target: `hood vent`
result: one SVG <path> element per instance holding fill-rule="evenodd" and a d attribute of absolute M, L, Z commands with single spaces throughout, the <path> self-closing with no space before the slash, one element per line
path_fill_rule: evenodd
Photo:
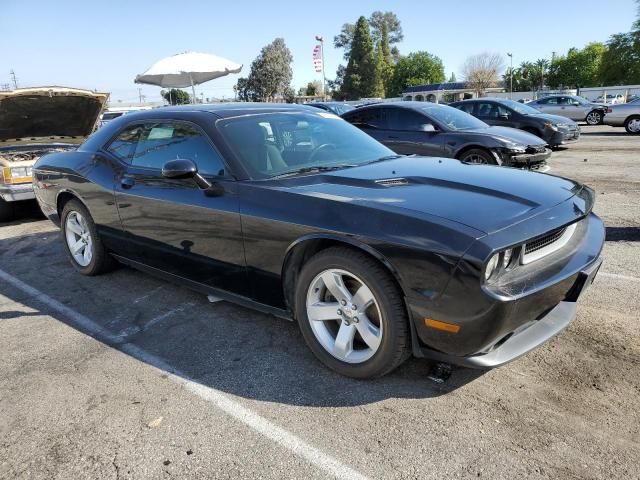
<path fill-rule="evenodd" d="M 401 186 L 408 185 L 408 180 L 404 178 L 391 178 L 387 179 L 384 179 L 376 180 L 375 183 L 382 186 L 389 187 Z"/>

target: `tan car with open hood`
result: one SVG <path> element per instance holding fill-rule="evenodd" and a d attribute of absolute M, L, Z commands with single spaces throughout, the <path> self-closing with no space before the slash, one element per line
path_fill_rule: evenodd
<path fill-rule="evenodd" d="M 108 94 L 79 89 L 62 87 L 39 87 L 19 89 L 8 91 L 0 91 L 0 223 L 10 220 L 21 201 L 35 198 L 32 187 L 31 168 L 38 158 L 48 153 L 58 151 L 74 150 L 94 131 L 100 115 L 108 99 Z"/>

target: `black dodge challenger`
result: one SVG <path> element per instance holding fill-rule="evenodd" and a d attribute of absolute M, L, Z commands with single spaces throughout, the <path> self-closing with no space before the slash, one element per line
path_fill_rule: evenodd
<path fill-rule="evenodd" d="M 39 159 L 33 171 L 36 196 L 44 213 L 61 228 L 63 241 L 72 265 L 83 275 L 101 274 L 120 262 L 207 293 L 297 322 L 309 347 L 324 364 L 342 374 L 362 379 L 387 374 L 411 354 L 465 366 L 489 368 L 514 360 L 559 333 L 575 317 L 577 300 L 593 280 L 600 264 L 604 235 L 603 222 L 593 213 L 594 191 L 573 181 L 548 175 L 484 165 L 469 165 L 454 159 L 402 157 L 335 115 L 305 106 L 246 103 L 162 108 L 123 116 L 94 133 L 77 151 L 51 154 Z"/>

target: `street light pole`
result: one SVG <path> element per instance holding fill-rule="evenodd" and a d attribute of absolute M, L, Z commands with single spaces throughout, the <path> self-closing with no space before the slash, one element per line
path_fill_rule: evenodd
<path fill-rule="evenodd" d="M 323 100 L 326 100 L 326 96 L 325 79 L 326 81 L 325 73 L 324 56 L 324 52 L 323 37 L 316 34 L 315 39 L 320 42 L 321 51 L 322 71 L 322 77 L 323 83 L 322 81 Z"/>
<path fill-rule="evenodd" d="M 510 99 L 512 99 L 513 87 L 513 57 L 512 53 L 507 53 L 507 54 L 510 58 Z"/>

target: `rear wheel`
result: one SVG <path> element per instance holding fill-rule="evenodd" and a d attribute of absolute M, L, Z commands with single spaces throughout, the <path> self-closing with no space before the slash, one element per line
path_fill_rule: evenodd
<path fill-rule="evenodd" d="M 478 164 L 497 165 L 497 161 L 489 151 L 481 149 L 471 149 L 462 153 L 459 158 L 462 162 L 473 164 Z"/>
<path fill-rule="evenodd" d="M 14 206 L 11 202 L 7 202 L 0 198 L 0 222 L 7 222 L 11 221 L 14 217 Z"/>
<path fill-rule="evenodd" d="M 295 305 L 296 317 L 307 345 L 321 362 L 338 373 L 355 378 L 371 378 L 385 375 L 397 367 L 409 356 L 409 337 L 407 316 L 400 291 L 385 268 L 375 260 L 359 252 L 344 247 L 335 247 L 320 252 L 304 265 L 296 287 Z"/>
<path fill-rule="evenodd" d="M 62 211 L 61 220 L 62 234 L 66 252 L 74 268 L 84 275 L 93 276 L 107 271 L 113 268 L 115 261 L 107 252 L 100 239 L 94 222 L 89 212 L 80 201 L 74 199 L 66 203 Z"/>
<path fill-rule="evenodd" d="M 624 126 L 626 131 L 631 134 L 640 134 L 640 116 L 635 115 L 637 116 L 632 116 L 628 118 L 625 122 Z"/>
<path fill-rule="evenodd" d="M 603 114 L 599 111 L 595 110 L 589 113 L 586 117 L 586 123 L 590 125 L 598 125 L 602 122 L 603 118 Z"/>

